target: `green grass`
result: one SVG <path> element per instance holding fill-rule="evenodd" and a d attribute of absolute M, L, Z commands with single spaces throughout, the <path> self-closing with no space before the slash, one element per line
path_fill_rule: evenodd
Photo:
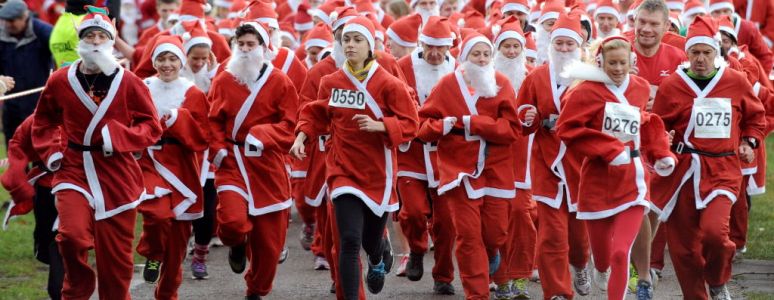
<path fill-rule="evenodd" d="M 774 260 L 774 175 L 774 146 L 774 136 L 767 139 L 767 187 L 766 194 L 752 198 L 752 208 L 749 219 L 748 242 L 747 246 L 748 250 L 744 257 L 751 259 Z"/>

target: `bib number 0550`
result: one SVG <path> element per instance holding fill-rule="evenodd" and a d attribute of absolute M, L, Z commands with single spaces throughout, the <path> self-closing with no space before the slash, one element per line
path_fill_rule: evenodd
<path fill-rule="evenodd" d="M 331 94 L 329 101 L 329 106 L 344 108 L 359 109 L 364 109 L 366 104 L 365 96 L 363 92 L 343 89 L 332 89 Z"/>

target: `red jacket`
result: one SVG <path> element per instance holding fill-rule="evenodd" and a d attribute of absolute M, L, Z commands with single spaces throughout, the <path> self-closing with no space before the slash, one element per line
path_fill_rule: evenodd
<path fill-rule="evenodd" d="M 743 18 L 754 23 L 760 31 L 763 36 L 763 40 L 770 49 L 774 47 L 774 19 L 774 0 L 734 0 L 735 11 L 739 13 Z"/>

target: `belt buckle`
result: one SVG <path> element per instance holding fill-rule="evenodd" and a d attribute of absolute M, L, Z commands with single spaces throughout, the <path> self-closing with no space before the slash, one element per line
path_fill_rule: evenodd
<path fill-rule="evenodd" d="M 682 154 L 684 149 L 685 144 L 682 142 L 681 142 L 676 146 L 675 153 L 680 154 Z"/>

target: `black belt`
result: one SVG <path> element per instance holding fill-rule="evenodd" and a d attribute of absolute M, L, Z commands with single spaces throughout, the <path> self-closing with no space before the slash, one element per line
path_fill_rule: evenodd
<path fill-rule="evenodd" d="M 95 145 L 89 146 L 78 144 L 74 142 L 70 141 L 68 141 L 68 148 L 73 149 L 80 152 L 91 152 L 102 151 L 103 149 L 102 145 Z"/>
<path fill-rule="evenodd" d="M 640 151 L 637 149 L 633 150 L 630 150 L 630 156 L 631 158 L 635 158 L 640 156 Z"/>
<path fill-rule="evenodd" d="M 226 142 L 227 141 L 232 144 L 242 147 L 245 145 L 244 141 L 238 141 L 228 138 L 226 138 Z"/>
<path fill-rule="evenodd" d="M 691 154 L 698 154 L 703 156 L 714 157 L 723 157 L 736 155 L 736 153 L 732 151 L 726 152 L 715 153 L 702 151 L 685 146 L 681 141 L 680 143 L 673 147 L 673 151 L 678 154 L 688 153 Z"/>
<path fill-rule="evenodd" d="M 465 136 L 466 134 L 464 129 L 456 128 L 452 128 L 450 132 L 448 133 L 456 135 Z"/>
<path fill-rule="evenodd" d="M 167 137 L 169 138 L 162 138 L 153 145 L 157 146 L 161 146 L 167 144 L 171 144 L 180 145 L 181 143 L 180 141 L 175 138 Z"/>

